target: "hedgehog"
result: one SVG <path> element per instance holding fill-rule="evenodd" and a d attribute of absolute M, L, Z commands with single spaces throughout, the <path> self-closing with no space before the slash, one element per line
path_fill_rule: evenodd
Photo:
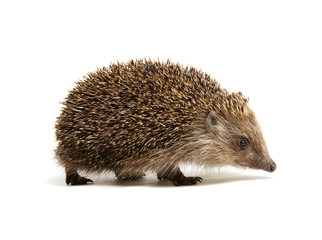
<path fill-rule="evenodd" d="M 177 63 L 156 61 L 148 59 L 143 59 L 122 63 L 113 63 L 108 67 L 99 68 L 94 72 L 89 73 L 74 86 L 63 103 L 61 113 L 56 122 L 56 138 L 58 142 L 55 154 L 59 164 L 65 169 L 67 185 L 91 184 L 92 180 L 80 175 L 91 173 L 114 172 L 117 179 L 122 180 L 134 180 L 145 176 L 145 172 L 154 172 L 159 180 L 169 180 L 176 186 L 183 185 L 191 185 L 202 181 L 202 177 L 194 176 L 187 177 L 179 170 L 183 163 L 208 168 L 230 165 L 244 168 L 261 169 L 272 173 L 276 169 L 276 165 L 270 157 L 259 125 L 253 112 L 250 108 L 248 99 L 240 92 L 230 92 L 220 86 L 218 82 L 207 74 L 191 66 L 185 67 Z"/>

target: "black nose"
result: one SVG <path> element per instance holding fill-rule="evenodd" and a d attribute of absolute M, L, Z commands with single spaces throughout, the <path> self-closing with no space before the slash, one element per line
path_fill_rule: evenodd
<path fill-rule="evenodd" d="M 272 172 L 276 170 L 276 165 L 273 161 L 272 163 L 269 163 L 267 167 L 267 171 L 270 172 Z"/>

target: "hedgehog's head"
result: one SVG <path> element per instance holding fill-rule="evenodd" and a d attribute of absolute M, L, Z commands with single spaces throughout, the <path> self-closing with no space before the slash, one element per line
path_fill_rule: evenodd
<path fill-rule="evenodd" d="M 276 165 L 270 157 L 259 125 L 253 112 L 249 109 L 248 100 L 243 97 L 241 93 L 233 93 L 223 96 L 216 104 L 213 110 L 210 111 L 206 118 L 206 126 L 209 133 L 211 133 L 211 137 L 214 141 L 211 141 L 211 148 L 215 155 L 218 162 L 224 164 L 238 165 L 255 169 L 262 169 L 269 172 L 273 172 L 276 168 Z"/>

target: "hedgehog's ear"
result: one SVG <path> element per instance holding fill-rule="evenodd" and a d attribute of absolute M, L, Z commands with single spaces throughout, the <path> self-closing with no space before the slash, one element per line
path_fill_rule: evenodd
<path fill-rule="evenodd" d="M 218 124 L 218 118 L 215 112 L 216 111 L 211 110 L 213 111 L 210 111 L 206 118 L 206 126 L 212 130 L 213 129 L 215 129 Z"/>

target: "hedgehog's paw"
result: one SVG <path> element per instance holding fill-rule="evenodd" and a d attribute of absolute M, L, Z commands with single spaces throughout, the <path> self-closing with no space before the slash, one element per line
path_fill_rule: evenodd
<path fill-rule="evenodd" d="M 186 177 L 181 171 L 179 167 L 175 167 L 177 168 L 171 168 L 167 170 L 158 172 L 157 174 L 157 178 L 160 180 L 168 180 L 172 182 L 175 186 L 186 185 L 192 185 L 202 181 L 203 179 L 200 177 Z"/>
<path fill-rule="evenodd" d="M 83 185 L 88 183 L 92 183 L 94 182 L 90 179 L 83 177 L 81 177 L 76 171 L 72 171 L 74 172 L 66 173 L 66 184 L 69 185 L 69 184 L 74 185 Z"/>
<path fill-rule="evenodd" d="M 186 185 L 193 185 L 197 183 L 202 181 L 203 180 L 202 178 L 197 176 L 198 177 L 182 177 L 182 176 L 178 179 L 171 179 L 171 180 L 175 186 Z"/>

